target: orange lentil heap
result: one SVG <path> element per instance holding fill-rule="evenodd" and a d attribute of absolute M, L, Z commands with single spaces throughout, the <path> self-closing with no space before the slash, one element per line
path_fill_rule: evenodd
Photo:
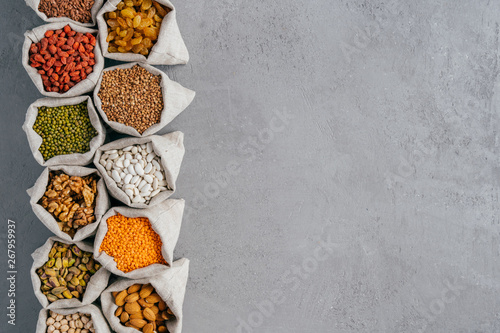
<path fill-rule="evenodd" d="M 158 234 L 154 231 L 148 218 L 143 217 L 135 218 L 129 218 L 118 214 L 107 218 L 108 230 L 100 247 L 99 251 L 105 251 L 108 255 L 112 256 L 117 264 L 117 268 L 126 273 L 141 268 L 157 263 L 167 265 L 167 263 L 164 259 L 161 252 L 162 242 Z"/>

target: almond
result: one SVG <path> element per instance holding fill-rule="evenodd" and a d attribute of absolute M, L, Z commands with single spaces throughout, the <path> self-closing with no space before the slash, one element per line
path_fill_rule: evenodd
<path fill-rule="evenodd" d="M 165 320 L 169 320 L 170 319 L 170 315 L 166 312 L 168 311 L 164 311 L 161 313 L 161 317 Z"/>
<path fill-rule="evenodd" d="M 156 315 L 151 308 L 145 308 L 143 311 L 143 315 L 146 320 L 151 321 L 155 321 L 156 319 Z"/>
<path fill-rule="evenodd" d="M 138 302 L 143 308 L 152 307 L 154 306 L 154 304 L 150 304 L 148 303 L 143 299 L 139 299 Z"/>
<path fill-rule="evenodd" d="M 133 302 L 135 302 L 140 299 L 139 294 L 139 293 L 135 292 L 135 293 L 130 294 L 125 298 L 125 302 L 129 303 Z"/>
<path fill-rule="evenodd" d="M 127 327 L 129 327 L 139 330 L 141 329 L 131 324 L 130 320 L 129 322 L 126 322 L 124 325 Z"/>
<path fill-rule="evenodd" d="M 150 304 L 158 303 L 158 302 L 162 300 L 160 296 L 158 294 L 154 293 L 149 296 L 145 298 L 146 302 Z"/>
<path fill-rule="evenodd" d="M 126 303 L 124 308 L 127 313 L 130 314 L 134 314 L 141 311 L 141 306 L 136 302 L 132 302 L 130 303 Z"/>
<path fill-rule="evenodd" d="M 135 313 L 131 315 L 130 314 L 130 319 L 144 319 L 143 313 L 139 311 L 140 312 Z"/>
<path fill-rule="evenodd" d="M 151 323 L 146 324 L 143 328 L 143 333 L 153 333 L 154 331 L 153 324 Z"/>
<path fill-rule="evenodd" d="M 140 290 L 142 285 L 140 284 L 135 284 L 131 286 L 127 290 L 129 294 L 132 294 L 139 291 Z"/>
<path fill-rule="evenodd" d="M 162 311 L 166 310 L 166 306 L 167 308 L 166 303 L 162 300 L 161 300 L 158 305 L 159 310 Z"/>
<path fill-rule="evenodd" d="M 127 295 L 127 290 L 124 290 L 117 294 L 117 296 L 115 298 L 115 304 L 119 306 L 123 306 L 125 303 L 125 298 L 126 298 L 128 294 Z"/>
<path fill-rule="evenodd" d="M 130 322 L 133 326 L 140 328 L 142 328 L 148 323 L 145 320 L 141 319 L 131 319 Z"/>
<path fill-rule="evenodd" d="M 167 332 L 167 330 L 166 326 L 159 326 L 158 328 L 158 332 L 161 333 Z"/>
<path fill-rule="evenodd" d="M 158 314 L 159 312 L 159 308 L 155 305 L 154 304 L 151 308 L 151 309 L 154 314 Z"/>
<path fill-rule="evenodd" d="M 117 308 L 115 312 L 115 316 L 119 317 L 123 311 L 123 307 L 121 306 Z"/>
<path fill-rule="evenodd" d="M 140 293 L 140 298 L 146 299 L 145 298 L 147 297 L 153 292 L 154 288 L 149 284 L 145 285 L 142 286 Z"/>
<path fill-rule="evenodd" d="M 120 317 L 120 321 L 123 323 L 127 322 L 129 319 L 129 314 L 126 312 L 122 312 Z"/>

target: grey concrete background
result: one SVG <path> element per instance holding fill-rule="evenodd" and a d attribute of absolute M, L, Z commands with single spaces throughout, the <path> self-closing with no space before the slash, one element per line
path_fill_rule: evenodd
<path fill-rule="evenodd" d="M 175 255 L 191 259 L 191 272 L 185 302 L 184 332 L 316 332 L 500 332 L 499 199 L 499 84 L 498 75 L 500 2 L 496 1 L 430 1 L 363 0 L 270 1 L 217 0 L 177 2 L 179 26 L 192 56 L 188 66 L 162 67 L 173 79 L 197 91 L 195 102 L 162 132 L 181 130 L 185 133 L 186 153 L 175 196 L 187 199 L 188 211 Z M 26 192 L 43 170 L 33 159 L 21 127 L 28 104 L 41 97 L 20 64 L 20 53 L 23 31 L 43 23 L 23 2 L 2 0 L 0 63 L 1 79 L 1 158 L 2 270 L 6 271 L 6 219 L 17 221 L 17 326 L 6 325 L 6 279 L 0 279 L 1 332 L 33 332 L 40 305 L 34 297 L 28 272 L 32 263 L 30 254 L 51 235 L 35 217 L 29 206 Z"/>

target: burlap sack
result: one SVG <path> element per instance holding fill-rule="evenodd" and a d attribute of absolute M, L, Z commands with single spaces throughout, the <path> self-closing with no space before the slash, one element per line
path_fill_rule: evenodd
<path fill-rule="evenodd" d="M 131 218 L 144 217 L 148 218 L 154 231 L 159 235 L 162 241 L 162 255 L 166 262 L 171 266 L 174 259 L 173 252 L 179 237 L 185 203 L 183 199 L 178 200 L 174 199 L 168 199 L 162 203 L 147 209 L 137 209 L 126 207 L 112 207 L 104 216 L 97 232 L 94 244 L 94 258 L 98 259 L 103 266 L 113 274 L 132 279 L 137 279 L 157 275 L 169 269 L 167 265 L 155 264 L 126 273 L 118 269 L 113 257 L 109 256 L 105 251 L 100 251 L 100 247 L 108 230 L 107 219 L 112 216 L 119 214 Z"/>
<path fill-rule="evenodd" d="M 98 95 L 101 86 L 102 76 L 101 74 L 94 91 L 94 99 L 96 107 L 104 121 L 112 128 L 118 132 L 138 137 L 144 137 L 154 134 L 160 130 L 173 120 L 177 116 L 191 103 L 195 96 L 195 92 L 182 86 L 178 83 L 171 80 L 164 72 L 146 64 L 138 64 L 149 72 L 155 75 L 161 75 L 161 82 L 164 107 L 161 115 L 161 119 L 159 123 L 153 125 L 141 134 L 134 128 L 118 122 L 110 121 L 102 108 L 101 100 Z M 104 69 L 103 73 L 110 70 L 114 70 L 118 68 L 129 69 L 139 63 L 128 63 Z"/>
<path fill-rule="evenodd" d="M 155 289 L 158 294 L 172 311 L 177 319 L 167 322 L 167 328 L 170 333 L 178 333 L 182 332 L 183 306 L 186 286 L 188 277 L 189 263 L 188 259 L 183 258 L 174 262 L 170 269 L 159 275 L 137 280 L 132 280 L 121 278 L 110 286 L 102 293 L 101 298 L 102 310 L 112 329 L 118 333 L 138 333 L 135 329 L 123 326 L 114 314 L 117 308 L 112 292 L 118 292 L 123 290 L 134 284 L 146 284 L 150 283 Z"/>
<path fill-rule="evenodd" d="M 96 204 L 94 211 L 96 221 L 78 230 L 73 239 L 66 233 L 60 230 L 56 219 L 44 208 L 38 203 L 45 193 L 48 183 L 50 171 L 62 171 L 71 176 L 78 176 L 83 177 L 94 173 L 98 174 L 96 169 L 74 166 L 57 166 L 55 167 L 49 167 L 45 169 L 37 180 L 34 186 L 27 191 L 30 197 L 30 204 L 35 214 L 45 226 L 57 236 L 67 242 L 80 241 L 95 234 L 102 217 L 110 207 L 110 203 L 104 181 L 101 176 L 97 183 L 97 196 L 95 199 Z"/>
<path fill-rule="evenodd" d="M 104 0 L 95 0 L 94 4 L 91 10 L 92 22 L 86 23 L 82 23 L 71 19 L 67 17 L 53 17 L 49 18 L 46 14 L 38 10 L 40 2 L 40 0 L 25 0 L 27 5 L 32 8 L 41 19 L 46 22 L 53 23 L 66 22 L 66 23 L 70 22 L 76 24 L 87 27 L 92 27 L 96 25 L 96 17 L 98 12 L 103 4 Z"/>
<path fill-rule="evenodd" d="M 135 208 L 147 208 L 158 204 L 170 197 L 175 191 L 176 187 L 175 183 L 179 173 L 185 150 L 183 143 L 184 133 L 177 131 L 162 136 L 154 135 L 148 137 L 138 138 L 125 138 L 111 142 L 99 148 L 96 152 L 94 159 L 94 163 L 106 183 L 109 194 L 129 206 Z M 151 141 L 155 153 L 161 157 L 161 164 L 164 170 L 165 178 L 171 190 L 161 192 L 151 199 L 149 203 L 132 203 L 130 199 L 124 191 L 119 188 L 111 176 L 107 173 L 105 167 L 99 162 L 103 152 L 110 150 L 119 149 L 138 144 L 143 144 Z"/>
<path fill-rule="evenodd" d="M 111 332 L 107 323 L 101 311 L 97 306 L 90 304 L 82 307 L 66 309 L 58 309 L 53 311 L 64 316 L 73 314 L 79 312 L 79 313 L 91 315 L 91 319 L 96 333 L 109 333 Z M 39 313 L 38 321 L 37 322 L 36 333 L 47 333 L 47 327 L 46 322 L 49 316 L 49 310 L 43 308 Z"/>
<path fill-rule="evenodd" d="M 78 242 L 68 242 L 57 237 L 50 237 L 43 246 L 39 248 L 32 253 L 32 257 L 34 261 L 30 272 L 35 295 L 41 304 L 45 309 L 74 308 L 93 303 L 107 286 L 110 273 L 103 266 L 91 277 L 83 296 L 82 301 L 74 298 L 70 299 L 63 299 L 50 303 L 45 295 L 41 292 L 41 281 L 36 272 L 36 270 L 44 265 L 48 260 L 48 256 L 54 242 L 59 241 L 68 244 L 76 244 L 82 251 L 89 252 L 93 251 L 92 245 L 90 243 Z"/>
<path fill-rule="evenodd" d="M 73 23 L 61 22 L 56 23 L 52 23 L 40 26 L 26 32 L 25 35 L 25 40 L 23 45 L 22 60 L 23 65 L 33 82 L 42 95 L 61 98 L 79 96 L 89 92 L 94 89 L 96 83 L 101 73 L 104 66 L 104 59 L 102 55 L 99 43 L 97 43 L 93 51 L 95 55 L 95 62 L 92 73 L 89 74 L 86 79 L 81 81 L 64 93 L 52 92 L 47 92 L 45 90 L 41 76 L 36 69 L 30 66 L 29 61 L 29 51 L 32 43 L 37 43 L 43 38 L 46 31 L 61 29 L 68 24 L 69 24 L 72 29 L 78 32 L 95 34 L 97 30 L 87 28 Z M 100 37 L 97 34 L 97 39 Z"/>
<path fill-rule="evenodd" d="M 26 133 L 29 142 L 30 148 L 36 161 L 43 166 L 68 165 L 86 165 L 91 162 L 96 150 L 104 143 L 106 133 L 104 128 L 94 107 L 91 98 L 87 96 L 78 96 L 80 97 L 67 98 L 63 99 L 57 98 L 43 98 L 36 101 L 28 108 L 24 124 L 22 128 Z M 87 100 L 87 106 L 91 123 L 97 132 L 97 134 L 90 142 L 90 150 L 83 154 L 76 153 L 72 154 L 62 155 L 55 156 L 46 161 L 38 150 L 42 142 L 42 138 L 33 130 L 33 126 L 36 120 L 38 113 L 38 107 L 44 106 L 51 107 L 70 105 L 75 105 L 83 102 Z"/>
<path fill-rule="evenodd" d="M 108 43 L 106 39 L 108 35 L 107 26 L 104 16 L 105 13 L 114 11 L 121 0 L 108 0 L 97 14 L 97 20 L 99 32 L 99 38 L 104 57 L 125 62 L 139 62 L 154 65 L 169 65 L 186 64 L 189 59 L 189 54 L 186 46 L 182 38 L 176 19 L 176 11 L 172 3 L 167 0 L 155 0 L 159 3 L 172 9 L 164 18 L 162 22 L 158 38 L 156 42 L 150 51 L 147 57 L 140 54 L 130 53 L 108 53 Z"/>

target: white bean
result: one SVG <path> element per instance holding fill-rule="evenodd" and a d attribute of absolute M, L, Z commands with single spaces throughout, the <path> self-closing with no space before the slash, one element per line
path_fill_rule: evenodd
<path fill-rule="evenodd" d="M 156 160 L 152 160 L 153 165 L 158 171 L 161 170 L 161 166 Z"/>
<path fill-rule="evenodd" d="M 133 177 L 131 174 L 127 174 L 124 179 L 124 183 L 126 184 L 130 184 L 130 182 Z"/>
<path fill-rule="evenodd" d="M 130 164 L 127 169 L 128 170 L 130 174 L 134 175 L 138 175 L 137 174 L 134 168 L 133 164 Z"/>
<path fill-rule="evenodd" d="M 164 178 L 163 174 L 159 171 L 156 171 L 154 174 L 156 178 L 160 181 L 162 181 Z"/>
<path fill-rule="evenodd" d="M 119 174 L 116 170 L 113 170 L 112 173 L 112 177 L 117 183 L 121 181 L 121 178 Z"/>
<path fill-rule="evenodd" d="M 141 181 L 137 187 L 140 191 L 147 183 L 145 180 L 144 180 L 141 180 Z"/>
<path fill-rule="evenodd" d="M 118 158 L 120 156 L 116 153 L 111 154 L 109 155 L 109 159 L 114 160 Z"/>
<path fill-rule="evenodd" d="M 146 184 L 141 188 L 140 189 L 141 193 L 150 191 L 151 187 L 151 185 L 150 184 Z"/>
<path fill-rule="evenodd" d="M 135 170 L 137 174 L 141 176 L 144 175 L 144 170 L 142 166 L 138 163 L 136 164 L 135 165 Z"/>
<path fill-rule="evenodd" d="M 126 169 L 130 164 L 130 160 L 129 159 L 125 159 L 123 162 L 123 165 Z"/>
<path fill-rule="evenodd" d="M 144 181 L 145 179 L 148 183 L 152 184 L 150 183 L 153 183 L 153 177 L 149 175 L 144 175 Z"/>
<path fill-rule="evenodd" d="M 144 172 L 147 173 L 148 173 L 152 170 L 153 166 L 151 163 L 148 163 L 144 168 Z"/>

